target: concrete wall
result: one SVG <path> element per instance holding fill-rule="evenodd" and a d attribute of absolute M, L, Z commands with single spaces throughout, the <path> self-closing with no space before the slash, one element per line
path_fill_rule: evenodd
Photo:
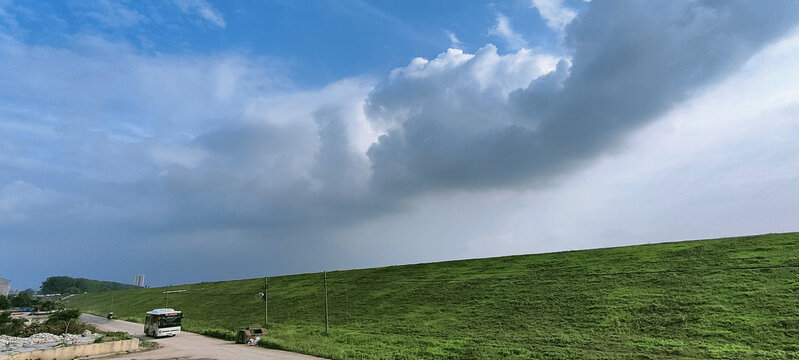
<path fill-rule="evenodd" d="M 7 296 L 9 292 L 10 288 L 10 281 L 6 279 L 2 278 L 0 278 L 0 295 L 5 296 Z"/>
<path fill-rule="evenodd" d="M 78 357 L 134 351 L 138 349 L 139 343 L 138 339 L 125 340 L 105 343 L 72 346 L 53 349 L 31 351 L 4 355 L 0 355 L 0 360 L 34 360 L 39 359 L 70 360 Z"/>

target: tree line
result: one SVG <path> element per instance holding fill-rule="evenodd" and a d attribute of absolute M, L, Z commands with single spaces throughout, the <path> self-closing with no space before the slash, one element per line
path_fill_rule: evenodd
<path fill-rule="evenodd" d="M 116 290 L 136 289 L 140 287 L 133 285 L 115 282 L 94 280 L 83 278 L 74 278 L 66 276 L 54 276 L 46 279 L 41 286 L 41 294 L 77 294 L 87 292 L 102 292 Z"/>
<path fill-rule="evenodd" d="M 57 303 L 53 301 L 40 299 L 32 297 L 29 292 L 21 292 L 14 296 L 8 296 L 8 297 L 0 295 L 0 311 L 10 308 L 21 308 L 34 307 L 39 310 L 44 311 L 54 310 L 58 307 Z"/>

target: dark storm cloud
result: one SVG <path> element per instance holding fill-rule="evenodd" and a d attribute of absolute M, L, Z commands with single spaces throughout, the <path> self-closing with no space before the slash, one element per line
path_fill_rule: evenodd
<path fill-rule="evenodd" d="M 796 25 L 799 3 L 792 1 L 757 2 L 747 1 L 596 1 L 566 29 L 565 45 L 572 51 L 571 67 L 564 59 L 555 71 L 510 94 L 506 101 L 507 108 L 495 112 L 495 100 L 476 96 L 453 99 L 468 72 L 452 72 L 450 77 L 420 79 L 407 76 L 394 77 L 369 96 L 370 113 L 383 114 L 387 112 L 400 115 L 393 119 L 397 125 L 371 147 L 368 153 L 373 169 L 373 184 L 382 191 L 409 193 L 458 188 L 502 187 L 546 181 L 582 165 L 624 140 L 624 135 L 654 119 L 695 92 L 740 66 L 756 51 Z M 464 114 L 482 117 L 482 121 L 462 122 Z M 459 67 L 479 59 L 479 55 Z"/>

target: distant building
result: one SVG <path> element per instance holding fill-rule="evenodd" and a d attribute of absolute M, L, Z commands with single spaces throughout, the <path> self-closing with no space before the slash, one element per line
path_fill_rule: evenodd
<path fill-rule="evenodd" d="M 145 275 L 141 274 L 135 276 L 134 284 L 135 286 L 144 287 L 144 283 Z"/>
<path fill-rule="evenodd" d="M 9 295 L 10 287 L 10 280 L 2 278 L 0 278 L 0 295 L 4 296 L 8 296 Z"/>

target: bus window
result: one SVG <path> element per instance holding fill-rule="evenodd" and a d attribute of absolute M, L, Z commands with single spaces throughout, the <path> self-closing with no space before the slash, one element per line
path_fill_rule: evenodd
<path fill-rule="evenodd" d="M 158 327 L 160 328 L 177 327 L 181 326 L 181 316 L 179 315 L 170 315 L 168 316 L 162 316 L 158 322 Z"/>

